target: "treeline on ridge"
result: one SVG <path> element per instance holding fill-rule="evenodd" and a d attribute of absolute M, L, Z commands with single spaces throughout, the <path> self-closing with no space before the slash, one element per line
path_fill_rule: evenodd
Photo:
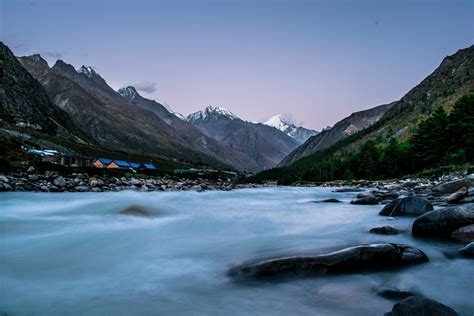
<path fill-rule="evenodd" d="M 348 180 L 365 179 L 370 180 L 394 178 L 421 172 L 426 169 L 441 168 L 455 165 L 470 164 L 474 163 L 474 94 L 468 94 L 457 100 L 449 115 L 442 106 L 438 106 L 429 117 L 419 123 L 409 139 L 402 141 L 393 138 L 388 141 L 383 139 L 375 139 L 367 141 L 356 151 L 341 154 L 341 148 L 357 139 L 358 135 L 353 135 L 325 150 L 302 159 L 287 167 L 270 169 L 262 172 L 254 176 L 250 181 L 259 182 L 267 180 L 278 180 L 278 184 L 290 184 L 301 181 L 308 182 L 320 182 L 338 180 Z"/>

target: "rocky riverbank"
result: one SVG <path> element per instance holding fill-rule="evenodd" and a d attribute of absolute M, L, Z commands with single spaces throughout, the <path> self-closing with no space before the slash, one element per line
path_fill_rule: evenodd
<path fill-rule="evenodd" d="M 166 177 L 156 177 L 140 175 L 126 175 L 119 177 L 90 175 L 86 173 L 74 173 L 66 174 L 53 171 L 38 172 L 32 167 L 24 171 L 20 170 L 7 174 L 0 175 L 0 191 L 10 191 L 51 192 L 105 192 L 127 190 L 133 190 L 142 192 L 157 191 L 173 191 L 194 190 L 199 192 L 209 190 L 230 190 L 238 188 L 260 187 L 263 185 L 249 184 L 238 184 L 236 180 L 231 178 L 220 178 L 216 180 L 203 179 L 199 178 L 195 180 L 189 179 L 170 179 Z"/>
<path fill-rule="evenodd" d="M 440 206 L 447 206 L 455 204 L 471 203 L 474 202 L 474 173 L 462 172 L 444 175 L 439 177 L 425 177 L 402 179 L 379 181 L 369 181 L 365 180 L 355 181 L 337 181 L 320 184 L 305 184 L 299 186 L 339 186 L 344 187 L 336 191 L 343 192 L 359 192 L 353 201 L 354 204 L 387 204 L 399 197 L 414 196 L 421 197 L 433 205 Z"/>

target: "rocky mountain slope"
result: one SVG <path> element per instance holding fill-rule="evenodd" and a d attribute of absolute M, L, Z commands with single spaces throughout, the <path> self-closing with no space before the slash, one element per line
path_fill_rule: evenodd
<path fill-rule="evenodd" d="M 236 150 L 252 158 L 258 166 L 258 170 L 274 167 L 289 153 L 297 147 L 298 143 L 293 139 L 282 132 L 272 127 L 261 124 L 252 123 L 241 119 L 229 111 L 223 108 L 208 106 L 205 110 L 199 111 L 188 116 L 186 120 L 196 126 L 203 132 L 210 137 L 216 140 L 222 145 Z"/>
<path fill-rule="evenodd" d="M 295 150 L 282 161 L 278 166 L 287 166 L 298 160 L 308 156 L 329 147 L 342 139 L 366 128 L 377 122 L 390 108 L 394 103 L 382 105 L 373 108 L 353 113 L 349 116 L 338 122 L 333 127 L 324 130 L 309 139 Z"/>
<path fill-rule="evenodd" d="M 442 108 L 449 113 L 461 98 L 474 93 L 474 45 L 467 48 L 459 50 L 454 54 L 446 57 L 436 69 L 419 84 L 412 89 L 399 100 L 385 106 L 389 107 L 379 120 L 368 127 L 342 139 L 325 149 L 318 149 L 319 142 L 324 143 L 324 132 L 310 139 L 287 158 L 283 162 L 280 167 L 260 174 L 255 178 L 259 181 L 271 179 L 284 180 L 285 184 L 296 181 L 304 175 L 310 178 L 318 178 L 331 179 L 334 171 L 332 162 L 336 157 L 340 160 L 347 160 L 346 158 L 359 151 L 366 145 L 370 148 L 369 141 L 385 148 L 390 148 L 389 143 L 393 145 L 392 139 L 404 142 L 413 138 L 413 133 L 420 122 L 438 113 L 436 110 Z M 315 153 L 304 157 L 306 147 L 310 148 L 312 144 L 316 149 Z M 416 153 L 419 148 L 415 147 L 410 149 L 413 155 L 421 155 L 427 153 Z M 324 164 L 328 165 L 330 170 L 325 170 L 326 177 L 323 173 Z M 339 124 L 343 131 L 350 125 Z"/>
<path fill-rule="evenodd" d="M 33 57 L 20 57 L 19 60 L 32 76 L 41 83 L 46 90 L 51 100 L 60 108 L 67 112 L 76 126 L 90 136 L 100 147 L 123 151 L 134 154 L 158 157 L 165 159 L 176 159 L 182 161 L 222 167 L 226 166 L 221 160 L 211 156 L 202 150 L 195 148 L 181 139 L 179 133 L 151 111 L 130 104 L 118 93 L 108 86 L 103 78 L 89 67 L 82 67 L 76 71 L 73 66 L 60 60 L 51 68 L 46 64 Z"/>
<path fill-rule="evenodd" d="M 309 138 L 318 134 L 318 132 L 314 130 L 308 129 L 301 126 L 297 126 L 294 124 L 289 122 L 281 113 L 277 115 L 272 117 L 262 124 L 273 127 L 279 130 L 296 140 L 298 143 L 303 144 Z"/>
<path fill-rule="evenodd" d="M 66 112 L 55 105 L 49 98 L 45 90 L 21 65 L 7 46 L 0 42 L 0 125 L 5 126 L 8 124 L 21 128 L 25 128 L 54 136 L 61 137 L 83 143 L 91 141 L 88 136 L 77 128 Z M 32 57 L 41 65 L 47 65 L 46 61 L 38 55 Z"/>
<path fill-rule="evenodd" d="M 205 134 L 192 124 L 178 117 L 167 109 L 161 104 L 155 101 L 142 97 L 133 86 L 129 86 L 119 90 L 118 93 L 130 104 L 145 110 L 152 112 L 160 118 L 174 130 L 179 138 L 196 148 L 200 148 L 209 154 L 240 170 L 253 171 L 260 170 L 258 164 L 251 158 L 239 151 L 232 148 L 221 145 L 215 140 Z"/>

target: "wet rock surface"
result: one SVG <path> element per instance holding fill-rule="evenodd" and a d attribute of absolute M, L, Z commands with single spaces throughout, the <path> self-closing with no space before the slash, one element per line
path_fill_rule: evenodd
<path fill-rule="evenodd" d="M 424 252 L 418 249 L 405 245 L 385 243 L 361 245 L 342 249 L 330 253 L 312 256 L 300 256 L 271 259 L 243 265 L 232 268 L 228 271 L 228 275 L 235 278 L 260 278 L 290 275 L 320 275 L 366 271 L 376 271 L 397 268 L 410 265 L 419 264 L 428 261 L 428 258 Z"/>
<path fill-rule="evenodd" d="M 411 296 L 415 296 L 416 294 L 410 291 L 407 291 L 393 288 L 389 288 L 383 287 L 376 292 L 380 296 L 388 299 L 397 300 L 403 299 Z"/>
<path fill-rule="evenodd" d="M 465 226 L 458 229 L 453 232 L 452 232 L 451 236 L 454 240 L 462 242 L 467 242 L 474 241 L 474 224 L 466 226 Z"/>
<path fill-rule="evenodd" d="M 426 236 L 442 238 L 451 238 L 452 233 L 458 229 L 469 225 L 474 224 L 474 203 L 457 206 L 443 208 L 426 213 L 416 219 L 413 224 L 412 229 L 413 235 L 422 236 Z"/>
<path fill-rule="evenodd" d="M 374 205 L 379 203 L 378 199 L 373 196 L 362 196 L 364 197 L 357 198 L 351 201 L 351 204 L 371 205 Z"/>
<path fill-rule="evenodd" d="M 393 227 L 389 226 L 384 226 L 380 227 L 376 227 L 369 230 L 370 233 L 384 235 L 394 235 L 399 233 L 399 230 Z"/>
<path fill-rule="evenodd" d="M 418 197 L 414 196 L 410 196 L 404 198 L 396 199 L 389 203 L 380 211 L 379 215 L 386 216 L 418 216 L 429 211 L 433 211 L 433 206 L 425 199 Z"/>
<path fill-rule="evenodd" d="M 327 199 L 316 201 L 313 202 L 317 203 L 341 203 L 341 201 L 337 199 L 333 198 L 329 198 Z"/>
<path fill-rule="evenodd" d="M 474 258 L 474 242 L 472 242 L 470 243 L 459 250 L 459 251 L 464 257 L 473 258 Z"/>
<path fill-rule="evenodd" d="M 384 316 L 454 316 L 459 314 L 455 310 L 450 307 L 436 301 L 418 296 L 411 296 L 399 302 L 394 305 L 392 311 L 384 314 Z"/>

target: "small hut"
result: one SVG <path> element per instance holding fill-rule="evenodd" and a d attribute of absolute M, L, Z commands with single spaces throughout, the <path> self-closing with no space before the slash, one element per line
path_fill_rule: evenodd
<path fill-rule="evenodd" d="M 92 165 L 97 168 L 108 168 L 108 167 L 112 162 L 112 160 L 111 159 L 103 158 L 98 158 L 93 161 Z"/>

